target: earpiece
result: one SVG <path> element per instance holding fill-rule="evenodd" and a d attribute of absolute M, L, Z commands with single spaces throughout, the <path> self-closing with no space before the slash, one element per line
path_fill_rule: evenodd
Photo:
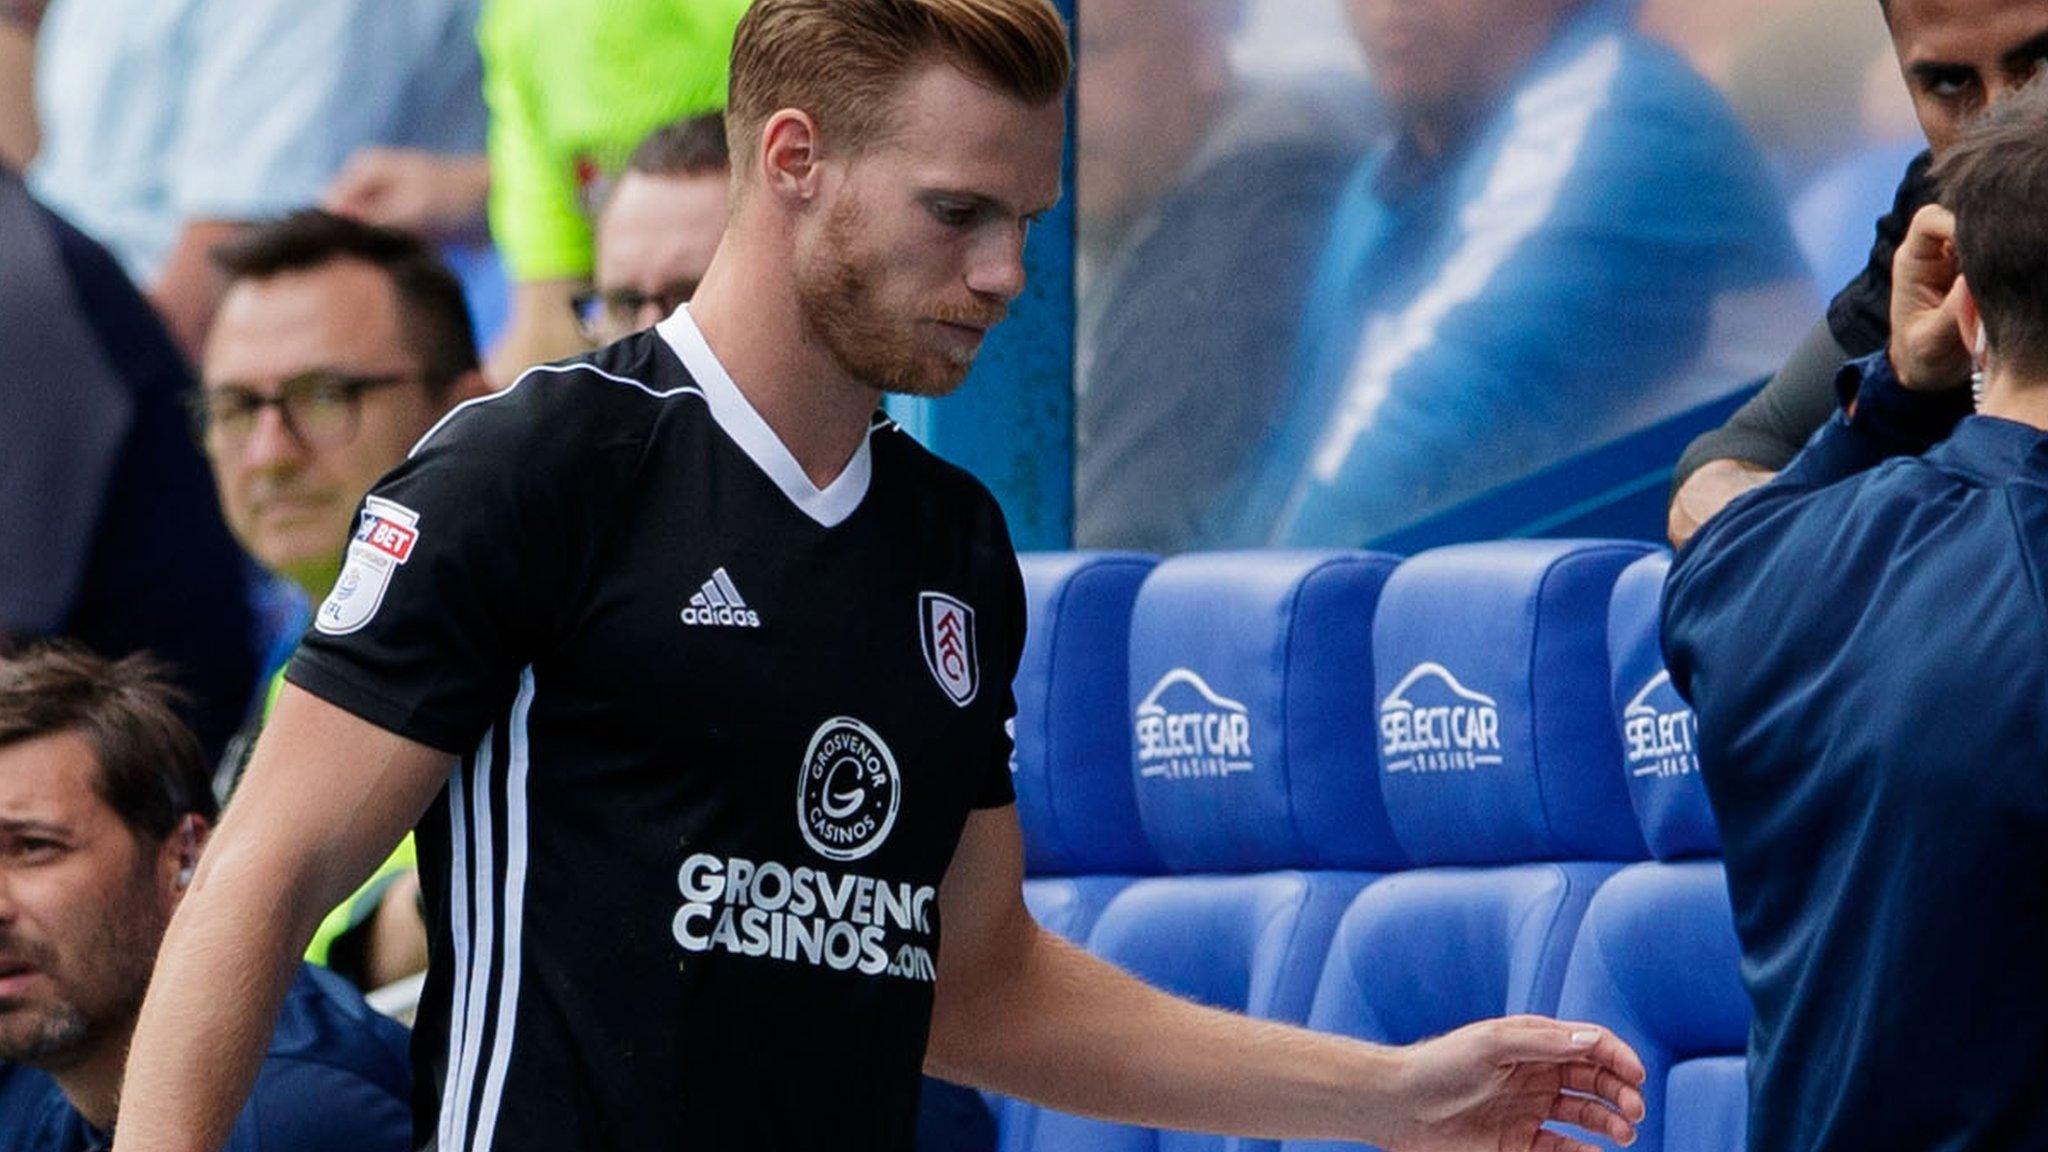
<path fill-rule="evenodd" d="M 1976 328 L 1974 351 L 1975 356 L 1981 360 L 1986 355 L 1988 348 L 1988 335 L 1986 327 L 1980 316 Z"/>
<path fill-rule="evenodd" d="M 175 887 L 183 889 L 189 886 L 194 878 L 200 851 L 196 817 L 188 815 L 180 822 L 179 833 L 181 838 L 180 853 L 180 866 L 174 878 Z"/>

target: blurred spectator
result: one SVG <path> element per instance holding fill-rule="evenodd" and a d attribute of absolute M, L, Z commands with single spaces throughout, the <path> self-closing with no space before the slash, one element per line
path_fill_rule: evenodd
<path fill-rule="evenodd" d="M 486 232 L 485 215 L 490 179 L 486 155 L 446 155 L 415 148 L 370 147 L 352 155 L 326 191 L 322 203 L 326 209 L 376 225 L 443 241 L 476 239 Z"/>
<path fill-rule="evenodd" d="M 1376 84 L 1397 123 L 1393 141 L 1359 168 L 1347 188 L 1313 283 L 1287 409 L 1246 491 L 1202 542 L 1351 545 L 1403 526 L 1595 443 L 1727 392 L 1769 370 L 1796 338 L 1799 310 L 1812 306 L 1803 266 L 1767 169 L 1718 95 L 1672 53 L 1630 29 L 1628 5 L 1598 0 L 1353 0 L 1350 10 Z"/>
<path fill-rule="evenodd" d="M 243 559 L 222 522 L 204 464 L 185 432 L 178 399 L 192 384 L 183 362 L 151 310 L 106 252 L 35 202 L 18 179 L 0 169 L 0 349 L 0 525 L 0 649 L 37 638 L 67 636 L 111 656 L 148 649 L 171 666 L 190 703 L 187 713 L 210 754 L 217 754 L 241 721 L 259 660 Z"/>
<path fill-rule="evenodd" d="M 54 0 L 39 36 L 37 85 L 44 138 L 30 180 L 41 198 L 114 250 L 137 283 L 144 284 L 183 349 L 197 355 L 221 287 L 206 254 L 245 223 L 317 201 L 348 158 L 367 145 L 405 146 L 472 155 L 482 150 L 484 124 L 475 36 L 479 0 L 329 0 Z"/>
<path fill-rule="evenodd" d="M 457 282 L 420 239 L 311 209 L 255 228 L 215 253 L 228 284 L 206 350 L 204 383 L 193 407 L 230 528 L 254 558 L 319 603 L 333 590 L 363 497 L 455 403 L 484 393 L 472 332 Z M 425 968 L 425 930 L 417 909 L 410 838 L 367 885 L 321 924 L 308 955 L 371 989 Z"/>
<path fill-rule="evenodd" d="M 194 874 L 215 810 L 200 747 L 171 713 L 146 661 L 110 663 L 72 649 L 40 649 L 0 663 L 0 1150 L 7 1152 L 85 1152 L 106 1147 L 114 1124 L 129 1041 L 165 928 Z M 409 1071 L 404 1030 L 375 1014 L 339 979 L 306 968 L 293 983 L 255 1086 L 226 1146 L 233 1152 L 266 1150 L 399 1152 L 410 1147 Z"/>
<path fill-rule="evenodd" d="M 490 357 L 489 374 L 495 386 L 509 385 L 527 366 L 581 352 L 588 346 L 576 320 L 574 301 L 593 275 L 593 212 L 639 142 L 655 128 L 683 117 L 723 107 L 733 31 L 749 0 L 600 0 L 566 5 L 547 0 L 488 0 L 481 35 L 490 118 L 490 228 L 514 286 L 508 331 Z"/>
<path fill-rule="evenodd" d="M 1885 348 L 1892 337 L 1889 314 L 1894 256 L 1914 214 L 1935 200 L 1928 169 L 1958 138 L 1966 121 L 2035 78 L 2048 45 L 2048 7 L 2033 0 L 1887 0 L 1884 10 L 1897 60 L 1930 150 L 1914 161 L 1899 185 L 1891 212 L 1876 223 L 1876 238 L 1863 271 L 1837 294 L 1824 316 L 1765 388 L 1722 427 L 1695 440 L 1679 463 L 1668 525 L 1673 541 L 1681 545 L 1734 497 L 1769 480 L 1831 415 L 1835 408 L 1834 379 L 1843 362 Z"/>
<path fill-rule="evenodd" d="M 607 344 L 659 322 L 692 297 L 710 263 L 724 230 L 728 208 L 730 169 L 722 113 L 712 112 L 661 127 L 640 144 L 598 216 L 595 290 L 578 298 L 577 311 L 592 343 Z"/>
<path fill-rule="evenodd" d="M 19 171 L 25 168 L 36 151 L 38 136 L 33 86 L 34 39 L 46 0 L 0 0 L 0 166 Z"/>
<path fill-rule="evenodd" d="M 1785 187 L 1798 189 L 1824 168 L 1881 141 L 1863 134 L 1870 64 L 1889 57 L 1889 44 L 1879 6 L 1871 0 L 1782 0 L 1735 44 L 1725 91 L 1732 107 L 1766 155 L 1780 169 Z"/>
<path fill-rule="evenodd" d="M 1355 92 L 1249 90 L 1233 77 L 1226 55 L 1241 0 L 1193 0 L 1166 18 L 1147 0 L 1093 0 L 1081 8 L 1077 193 L 1080 247 L 1078 298 L 1076 539 L 1084 547 L 1111 545 L 1165 551 L 1185 546 L 1257 438 L 1246 434 L 1277 415 L 1308 278 L 1338 190 L 1367 143 L 1365 101 Z"/>
<path fill-rule="evenodd" d="M 1685 56 L 1694 69 L 1717 87 L 1727 86 L 1742 44 L 1786 5 L 1786 0 L 1716 0 L 1712 3 L 1702 3 L 1698 0 L 1641 0 L 1638 23 L 1644 33 L 1670 45 Z"/>

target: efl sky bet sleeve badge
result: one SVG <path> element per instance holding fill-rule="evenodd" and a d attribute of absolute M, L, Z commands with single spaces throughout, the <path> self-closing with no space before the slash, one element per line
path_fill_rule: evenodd
<path fill-rule="evenodd" d="M 926 591 L 921 593 L 919 603 L 920 639 L 925 660 L 939 686 L 956 705 L 964 707 L 973 701 L 978 691 L 979 676 L 974 609 L 958 599 L 942 593 Z"/>
<path fill-rule="evenodd" d="M 345 563 L 336 585 L 315 616 L 315 627 L 322 633 L 339 636 L 356 632 L 371 620 L 381 604 L 394 572 L 409 560 L 418 538 L 419 513 L 384 498 L 369 496 L 361 513 L 357 531 L 349 546 Z"/>

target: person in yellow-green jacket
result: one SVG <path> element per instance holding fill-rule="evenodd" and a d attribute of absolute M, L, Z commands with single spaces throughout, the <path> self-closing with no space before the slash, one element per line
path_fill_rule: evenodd
<path fill-rule="evenodd" d="M 573 300 L 588 283 L 593 269 L 593 217 L 611 181 L 623 172 L 633 149 L 654 129 L 684 117 L 724 108 L 733 32 L 749 0 L 487 0 L 479 33 L 489 114 L 490 216 L 491 234 L 514 287 L 507 331 L 490 358 L 490 379 L 502 388 L 530 365 L 582 352 L 588 347 L 577 323 Z"/>
<path fill-rule="evenodd" d="M 485 393 L 472 328 L 458 281 L 426 244 L 411 236 L 313 209 L 253 228 L 213 255 L 229 286 L 206 345 L 201 387 L 192 400 L 193 427 L 211 466 L 226 521 L 243 547 L 263 566 L 319 603 L 335 590 L 345 546 L 357 529 L 356 509 L 372 486 L 456 403 Z M 412 839 L 408 837 L 363 888 L 329 915 L 314 938 L 307 958 L 333 968 L 368 990 L 424 969 L 426 934 L 419 914 Z M 405 562 L 402 543 L 391 542 L 395 563 Z"/>

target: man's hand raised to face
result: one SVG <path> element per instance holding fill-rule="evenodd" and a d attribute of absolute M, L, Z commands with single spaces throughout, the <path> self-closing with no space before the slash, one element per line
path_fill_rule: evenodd
<path fill-rule="evenodd" d="M 1892 334 L 1888 352 L 1895 375 L 1904 387 L 1918 391 L 1941 391 L 1968 386 L 1972 368 L 1971 352 L 1962 339 L 1957 317 L 1964 289 L 1954 245 L 1956 221 L 1951 211 L 1931 204 L 1917 212 L 1895 257 L 1890 311 Z"/>

